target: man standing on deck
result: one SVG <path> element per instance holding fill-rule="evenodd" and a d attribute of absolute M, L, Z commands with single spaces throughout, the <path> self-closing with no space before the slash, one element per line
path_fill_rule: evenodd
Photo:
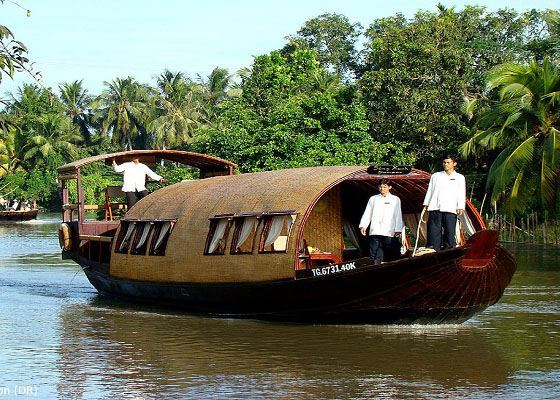
<path fill-rule="evenodd" d="M 135 156 L 132 160 L 132 162 L 126 162 L 118 166 L 113 158 L 112 166 L 115 172 L 124 173 L 122 191 L 125 192 L 127 200 L 127 206 L 129 210 L 137 201 L 146 196 L 148 192 L 145 186 L 146 180 L 146 175 L 154 181 L 163 182 L 166 180 L 154 172 L 150 168 L 144 164 L 139 162 L 139 157 Z"/>
<path fill-rule="evenodd" d="M 400 236 L 404 226 L 402 218 L 401 205 L 400 199 L 390 193 L 391 185 L 390 180 L 382 179 L 379 185 L 379 194 L 371 197 L 368 202 L 360 222 L 359 226 L 361 234 L 366 236 L 366 230 L 369 225 L 369 233 L 370 257 L 376 264 L 380 264 L 385 258 L 388 262 L 399 257 L 399 244 L 398 237 Z"/>
<path fill-rule="evenodd" d="M 457 158 L 448 154 L 443 161 L 443 165 L 444 171 L 434 173 L 431 177 L 426 195 L 423 203 L 424 209 L 429 211 L 428 224 L 428 231 L 427 246 L 437 250 L 455 247 L 456 243 L 455 233 L 457 218 L 465 211 L 466 185 L 464 176 L 456 172 Z"/>

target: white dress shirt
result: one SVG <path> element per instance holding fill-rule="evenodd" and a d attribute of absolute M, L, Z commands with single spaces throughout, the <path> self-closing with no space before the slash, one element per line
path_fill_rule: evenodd
<path fill-rule="evenodd" d="M 138 191 L 138 192 L 146 190 L 145 183 L 145 176 L 148 175 L 152 179 L 159 182 L 162 178 L 143 163 L 126 162 L 120 165 L 114 165 L 113 168 L 116 172 L 124 172 L 122 191 L 125 192 L 133 192 Z"/>
<path fill-rule="evenodd" d="M 457 209 L 465 210 L 466 185 L 464 176 L 454 171 L 450 175 L 443 171 L 432 174 L 423 204 L 424 206 L 428 206 L 428 211 L 433 211 L 437 210 L 456 214 Z"/>
<path fill-rule="evenodd" d="M 401 203 L 398 197 L 389 193 L 385 196 L 379 194 L 371 197 L 368 202 L 359 225 L 360 229 L 370 227 L 369 231 L 369 235 L 394 236 L 396 232 L 402 232 L 404 227 L 401 208 Z"/>

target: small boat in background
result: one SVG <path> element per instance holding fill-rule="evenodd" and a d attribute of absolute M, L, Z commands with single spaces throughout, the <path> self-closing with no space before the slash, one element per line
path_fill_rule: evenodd
<path fill-rule="evenodd" d="M 36 219 L 39 209 L 32 209 L 30 210 L 4 210 L 0 211 L 0 222 L 5 221 L 26 221 Z"/>

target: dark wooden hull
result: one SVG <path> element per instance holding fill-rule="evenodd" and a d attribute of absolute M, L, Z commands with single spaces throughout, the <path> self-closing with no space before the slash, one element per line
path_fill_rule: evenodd
<path fill-rule="evenodd" d="M 36 219 L 38 212 L 37 208 L 36 210 L 20 211 L 0 211 L 0 221 L 25 221 L 29 220 Z"/>
<path fill-rule="evenodd" d="M 516 268 L 515 261 L 509 252 L 494 242 L 491 257 L 484 260 L 482 252 L 473 252 L 470 247 L 457 248 L 380 265 L 374 265 L 361 258 L 361 268 L 331 275 L 267 282 L 215 284 L 163 283 L 119 279 L 112 277 L 104 270 L 91 265 L 84 269 L 88 278 L 100 293 L 129 301 L 176 307 L 192 312 L 220 316 L 324 323 L 427 324 L 461 323 L 499 300 L 510 281 Z"/>

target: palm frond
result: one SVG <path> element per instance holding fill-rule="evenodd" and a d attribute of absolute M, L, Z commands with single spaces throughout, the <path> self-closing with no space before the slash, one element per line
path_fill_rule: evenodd
<path fill-rule="evenodd" d="M 492 192 L 491 200 L 496 201 L 507 189 L 511 187 L 518 174 L 531 163 L 534 157 L 536 139 L 534 136 L 529 138 L 514 148 L 511 146 L 502 151 L 493 164 L 488 175 L 487 186 L 487 190 Z"/>
<path fill-rule="evenodd" d="M 549 209 L 554 209 L 557 188 L 560 176 L 560 133 L 556 128 L 551 128 L 549 136 L 544 140 L 543 147 L 541 164 L 540 185 L 541 199 L 543 206 Z"/>

